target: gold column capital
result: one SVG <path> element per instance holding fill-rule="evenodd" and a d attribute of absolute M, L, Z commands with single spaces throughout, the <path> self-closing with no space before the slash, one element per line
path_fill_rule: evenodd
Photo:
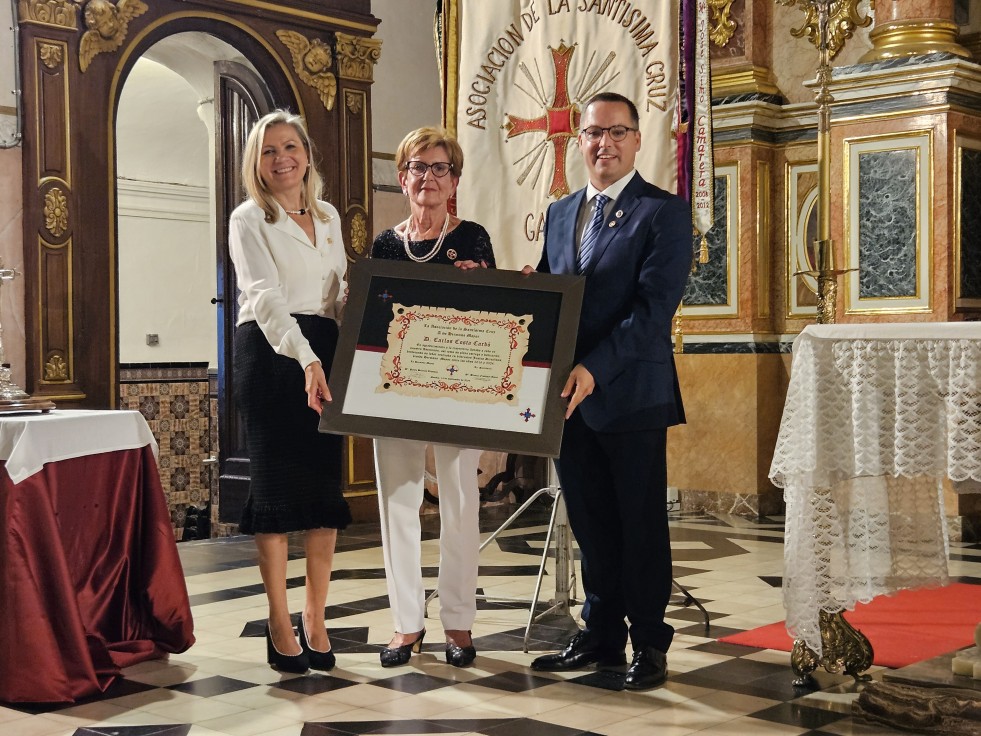
<path fill-rule="evenodd" d="M 29 22 L 57 27 L 62 27 L 77 30 L 79 9 L 79 4 L 70 0 L 18 0 L 18 16 L 21 22 Z"/>
<path fill-rule="evenodd" d="M 869 35 L 874 47 L 860 58 L 861 63 L 899 57 L 940 52 L 945 52 L 970 59 L 971 52 L 957 41 L 959 28 L 953 21 L 941 19 L 913 19 L 892 21 L 876 25 Z"/>
<path fill-rule="evenodd" d="M 344 79 L 373 82 L 373 68 L 380 58 L 381 48 L 381 39 L 369 38 L 336 32 L 336 44 L 339 67 L 339 76 Z"/>

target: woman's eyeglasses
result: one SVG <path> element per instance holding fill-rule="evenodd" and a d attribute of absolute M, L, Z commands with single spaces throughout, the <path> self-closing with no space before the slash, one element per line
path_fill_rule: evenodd
<path fill-rule="evenodd" d="M 628 132 L 639 130 L 636 128 L 620 125 L 608 127 L 591 126 L 581 130 L 580 132 L 588 142 L 598 142 L 602 137 L 604 133 L 608 133 L 610 138 L 615 142 L 619 142 L 625 139 Z"/>
<path fill-rule="evenodd" d="M 435 177 L 443 177 L 449 173 L 453 168 L 452 164 L 445 162 L 436 162 L 431 164 L 427 164 L 421 161 L 408 161 L 404 168 L 414 175 L 422 178 L 430 169 Z"/>

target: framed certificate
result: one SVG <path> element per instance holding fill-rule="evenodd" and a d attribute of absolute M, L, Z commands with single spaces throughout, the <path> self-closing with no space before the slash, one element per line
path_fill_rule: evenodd
<path fill-rule="evenodd" d="M 481 269 L 466 271 L 451 266 L 368 259 L 355 262 L 349 275 L 349 296 L 329 380 L 333 401 L 325 406 L 319 427 L 324 432 L 363 436 L 395 437 L 490 450 L 554 457 L 559 454 L 566 402 L 559 394 L 571 370 L 583 290 L 583 277 Z"/>

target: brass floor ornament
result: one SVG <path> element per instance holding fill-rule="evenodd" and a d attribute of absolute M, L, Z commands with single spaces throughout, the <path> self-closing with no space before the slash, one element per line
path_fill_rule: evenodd
<path fill-rule="evenodd" d="M 795 640 L 791 654 L 791 665 L 796 677 L 792 684 L 797 687 L 814 685 L 814 679 L 811 674 L 820 664 L 830 673 L 843 672 L 854 677 L 856 681 L 867 681 L 872 679 L 869 675 L 862 674 L 871 667 L 874 655 L 871 643 L 861 632 L 853 627 L 845 620 L 841 611 L 832 613 L 822 610 L 818 612 L 823 655 L 819 656 L 801 639 Z"/>

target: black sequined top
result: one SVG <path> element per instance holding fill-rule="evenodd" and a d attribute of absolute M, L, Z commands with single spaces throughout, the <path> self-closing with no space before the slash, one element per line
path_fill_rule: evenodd
<path fill-rule="evenodd" d="M 489 268 L 495 268 L 496 264 L 489 234 L 482 226 L 472 221 L 462 220 L 456 228 L 448 232 L 440 249 L 427 263 L 450 265 L 459 260 L 472 260 L 478 263 L 484 260 Z M 401 236 L 392 229 L 387 229 L 378 235 L 373 242 L 371 257 L 399 261 L 410 261 Z M 409 247 L 414 255 L 422 257 L 432 249 L 437 238 L 419 241 L 409 241 Z"/>

